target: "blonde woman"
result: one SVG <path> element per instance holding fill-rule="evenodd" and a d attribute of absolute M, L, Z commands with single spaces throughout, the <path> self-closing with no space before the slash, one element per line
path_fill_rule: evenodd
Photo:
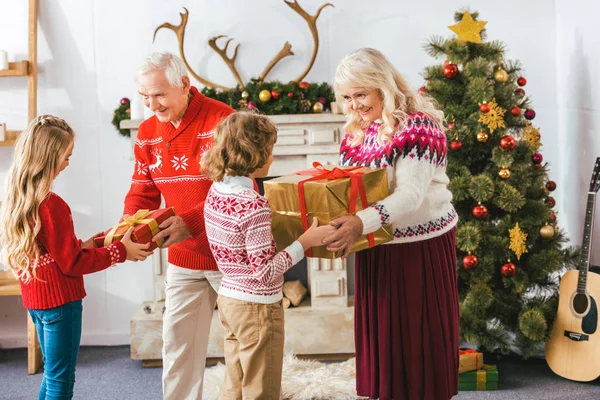
<path fill-rule="evenodd" d="M 317 227 L 315 218 L 312 226 L 293 243 L 281 252 L 277 251 L 271 231 L 271 211 L 268 201 L 253 189 L 253 179 L 265 177 L 273 160 L 272 151 L 277 135 L 277 129 L 267 117 L 245 112 L 238 112 L 227 117 L 217 127 L 214 135 L 215 145 L 202 159 L 202 171 L 214 182 L 204 204 L 206 234 L 219 269 L 223 274 L 218 296 L 219 316 L 225 331 L 224 353 L 226 364 L 226 376 L 221 396 L 221 400 L 254 399 L 280 399 L 284 341 L 284 317 L 282 303 L 283 274 L 304 257 L 304 251 L 310 247 L 321 244 L 324 237 L 335 230 L 330 226 Z"/>
<path fill-rule="evenodd" d="M 331 223 L 340 229 L 324 240 L 330 250 L 343 252 L 346 257 L 351 246 L 359 235 L 373 232 L 383 225 L 392 224 L 394 237 L 390 243 L 356 253 L 355 278 L 355 337 L 357 372 L 357 395 L 371 398 L 437 400 L 448 399 L 457 394 L 458 370 L 458 302 L 455 247 L 455 228 L 457 215 L 451 203 L 451 194 L 447 188 L 449 180 L 446 174 L 447 150 L 443 113 L 435 108 L 429 99 L 418 95 L 381 52 L 366 48 L 347 55 L 337 67 L 334 84 L 337 100 L 344 105 L 347 116 L 346 133 L 341 144 L 340 161 L 342 165 L 387 168 L 391 195 L 353 216 L 343 217 Z"/>
<path fill-rule="evenodd" d="M 65 201 L 51 191 L 52 181 L 67 167 L 74 148 L 74 132 L 63 119 L 45 115 L 36 118 L 20 136 L 16 145 L 13 162 L 8 175 L 6 195 L 2 207 L 0 230 L 0 244 L 2 248 L 2 260 L 13 272 L 20 282 L 23 304 L 35 323 L 45 366 L 38 399 L 71 399 L 73 395 L 75 369 L 81 334 L 82 310 L 82 298 L 86 295 L 82 275 L 103 270 L 116 263 L 121 263 L 127 260 L 144 260 L 149 253 L 143 250 L 149 246 L 133 243 L 130 238 L 131 229 L 122 240 L 103 248 L 93 248 L 93 237 L 83 242 L 76 238 L 70 210 Z"/>

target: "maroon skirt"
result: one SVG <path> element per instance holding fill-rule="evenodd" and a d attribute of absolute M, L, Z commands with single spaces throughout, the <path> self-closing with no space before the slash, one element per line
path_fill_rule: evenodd
<path fill-rule="evenodd" d="M 456 229 L 452 230 L 438 237 L 413 243 L 383 245 L 356 253 L 355 269 L 355 321 L 356 377 L 357 395 L 375 399 L 440 400 L 449 399 L 458 393 L 459 314 L 456 263 Z"/>

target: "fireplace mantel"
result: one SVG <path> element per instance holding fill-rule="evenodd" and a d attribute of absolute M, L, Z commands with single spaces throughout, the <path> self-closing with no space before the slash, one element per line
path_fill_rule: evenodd
<path fill-rule="evenodd" d="M 308 282 L 310 298 L 299 307 L 286 309 L 285 315 L 286 333 L 285 349 L 300 355 L 348 354 L 354 352 L 353 329 L 353 299 L 348 293 L 348 262 L 341 259 L 330 260 L 314 258 L 307 258 Z M 274 160 L 269 172 L 270 177 L 285 175 L 304 169 L 311 168 L 314 160 L 326 165 L 337 165 L 339 158 L 339 147 L 346 116 L 338 114 L 269 115 L 278 128 L 278 139 L 273 151 Z M 132 359 L 153 360 L 161 358 L 162 341 L 161 337 L 162 309 L 164 302 L 164 277 L 166 270 L 166 250 L 161 250 L 153 255 L 154 277 L 154 301 L 144 303 L 131 321 L 131 355 Z M 208 358 L 223 358 L 223 331 L 216 312 L 211 327 L 208 351 Z M 123 120 L 119 126 L 123 129 L 130 129 L 133 144 L 137 135 L 137 130 L 142 120 Z M 354 263 L 350 257 L 350 267 Z"/>
<path fill-rule="evenodd" d="M 317 114 L 279 115 L 269 116 L 278 127 L 278 139 L 273 151 L 274 161 L 269 172 L 269 176 L 278 176 L 290 174 L 296 171 L 312 167 L 313 161 L 318 161 L 325 165 L 338 165 L 339 149 L 343 125 L 346 120 L 345 115 L 324 113 Z M 130 129 L 132 144 L 137 136 L 137 129 L 143 120 L 123 120 L 120 125 L 121 129 Z"/>

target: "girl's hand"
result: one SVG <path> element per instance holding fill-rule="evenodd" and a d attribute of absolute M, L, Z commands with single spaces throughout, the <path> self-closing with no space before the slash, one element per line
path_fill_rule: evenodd
<path fill-rule="evenodd" d="M 131 227 L 126 233 L 121 241 L 125 247 L 127 252 L 127 260 L 134 261 L 144 261 L 148 256 L 153 253 L 150 251 L 146 251 L 150 245 L 149 243 L 145 244 L 140 244 L 136 243 L 131 240 L 131 235 L 133 231 L 133 227 Z"/>
<path fill-rule="evenodd" d="M 103 236 L 104 234 L 104 232 L 98 232 L 91 237 L 85 241 L 84 240 L 81 244 L 81 249 L 97 248 L 97 246 L 95 246 L 94 240 L 96 237 Z"/>
<path fill-rule="evenodd" d="M 304 251 L 309 248 L 323 245 L 323 239 L 331 235 L 337 228 L 331 225 L 318 226 L 318 219 L 313 217 L 312 225 L 297 239 L 303 247 Z"/>

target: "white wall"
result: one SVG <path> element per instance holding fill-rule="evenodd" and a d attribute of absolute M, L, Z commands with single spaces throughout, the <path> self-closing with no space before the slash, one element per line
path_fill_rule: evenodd
<path fill-rule="evenodd" d="M 597 81 L 600 70 L 600 29 L 596 18 L 600 12 L 600 5 L 596 2 L 579 0 L 573 1 L 557 0 L 556 5 L 556 58 L 557 78 L 556 85 L 558 97 L 557 113 L 559 120 L 558 134 L 553 145 L 559 167 L 556 176 L 557 181 L 562 187 L 557 192 L 560 215 L 564 227 L 570 232 L 571 238 L 576 244 L 581 244 L 586 200 L 592 168 L 597 157 L 600 157 L 600 102 L 600 86 Z M 600 210 L 596 210 L 594 237 L 592 245 L 592 263 L 600 266 Z"/>
<path fill-rule="evenodd" d="M 171 31 L 161 30 L 152 44 L 154 28 L 166 21 L 177 25 L 183 5 L 190 11 L 185 47 L 188 60 L 200 75 L 227 86 L 233 86 L 235 81 L 219 57 L 208 47 L 207 38 L 226 33 L 241 43 L 237 64 L 239 72 L 245 80 L 260 73 L 286 40 L 291 42 L 296 56 L 287 58 L 274 69 L 269 79 L 292 80 L 304 69 L 312 51 L 312 40 L 305 22 L 280 0 L 163 1 L 155 0 L 55 0 L 40 1 L 39 44 L 39 113 L 50 113 L 65 118 L 78 134 L 71 165 L 56 182 L 55 189 L 72 206 L 77 234 L 84 238 L 110 225 L 119 218 L 132 170 L 130 142 L 118 136 L 110 123 L 113 111 L 121 97 L 129 97 L 136 90 L 133 75 L 137 65 L 149 51 L 164 49 L 177 52 L 177 39 Z M 513 0 L 498 2 L 483 1 L 433 0 L 414 2 L 391 0 L 332 0 L 336 7 L 324 9 L 318 22 L 321 46 L 315 65 L 306 80 L 314 82 L 331 81 L 337 63 L 344 54 L 362 46 L 374 47 L 384 52 L 417 88 L 423 83 L 420 73 L 425 66 L 434 62 L 422 49 L 430 35 L 453 35 L 446 27 L 453 24 L 453 12 L 464 6 L 480 11 L 482 19 L 486 20 L 489 38 L 504 41 L 508 48 L 508 57 L 522 61 L 528 81 L 526 91 L 533 98 L 537 117 L 535 121 L 542 129 L 546 145 L 544 153 L 554 166 L 566 155 L 557 151 L 560 138 L 573 133 L 559 124 L 557 109 L 563 110 L 568 102 L 559 100 L 559 94 L 571 93 L 570 85 L 560 83 L 567 76 L 557 76 L 557 62 L 561 72 L 576 76 L 583 69 L 588 71 L 587 85 L 594 70 L 577 63 L 576 34 L 571 42 L 562 44 L 556 39 L 557 15 L 554 1 L 540 0 L 524 2 Z M 86 277 L 87 297 L 84 302 L 83 344 L 128 344 L 129 318 L 141 302 L 152 298 L 150 262 L 130 263 Z M 0 0 L 0 48 L 5 49 L 16 59 L 26 58 L 26 2 Z M 16 129 L 24 128 L 26 116 L 26 87 L 24 78 L 0 79 L 0 118 Z M 0 347 L 25 346 L 25 312 L 16 298 L 0 298 Z M 574 11 L 558 21 L 561 30 L 578 31 L 582 16 Z M 4 179 L 12 154 L 12 148 L 0 148 L 0 179 Z M 580 197 L 564 209 L 564 194 L 558 201 L 564 215 L 579 215 Z M 301 4 L 312 14 L 324 1 L 300 0 Z M 561 189 L 566 190 L 566 177 L 554 168 L 552 174 Z M 585 123 L 587 110 L 582 107 L 570 124 Z M 557 57 L 557 49 L 572 45 L 567 57 Z M 558 1 L 559 7 L 567 9 L 566 2 Z M 587 162 L 584 176 L 589 176 Z"/>

